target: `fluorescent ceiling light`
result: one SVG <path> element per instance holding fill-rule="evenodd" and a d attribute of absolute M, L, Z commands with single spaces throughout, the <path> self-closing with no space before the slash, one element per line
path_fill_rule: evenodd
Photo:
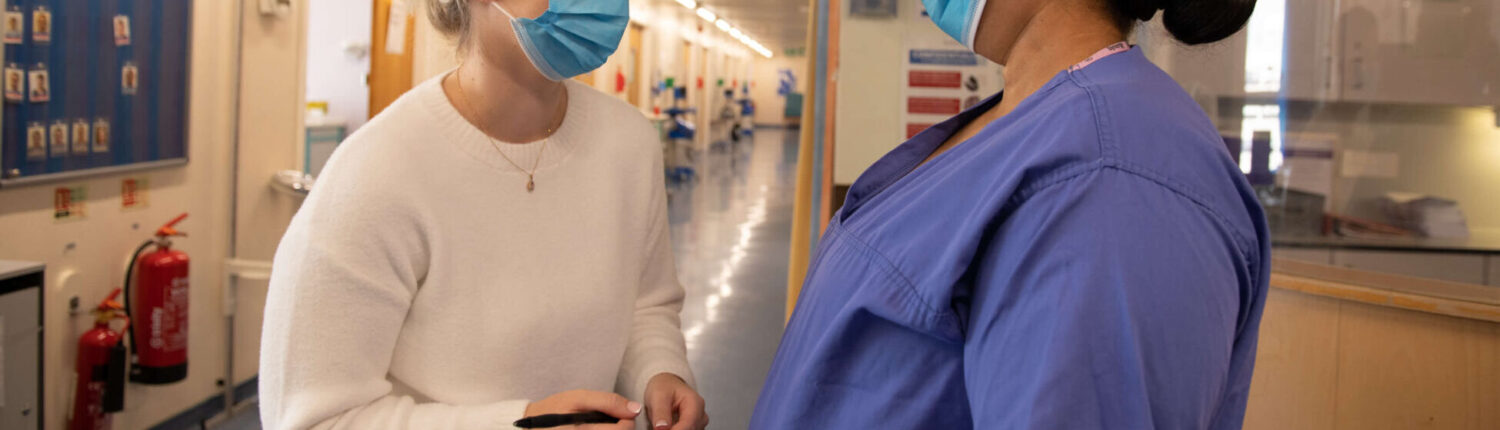
<path fill-rule="evenodd" d="M 728 21 L 720 18 L 714 13 L 705 8 L 697 7 L 698 3 L 696 0 L 676 0 L 677 3 L 687 8 L 694 10 L 699 17 L 704 20 L 712 23 L 722 31 L 726 32 L 732 37 L 761 55 L 767 58 L 773 57 L 771 51 L 747 35 L 741 30 L 735 27 Z"/>

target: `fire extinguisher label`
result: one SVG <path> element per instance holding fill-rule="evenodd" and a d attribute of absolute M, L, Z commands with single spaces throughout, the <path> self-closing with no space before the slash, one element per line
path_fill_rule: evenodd
<path fill-rule="evenodd" d="M 164 352 L 184 351 L 187 344 L 187 333 L 188 299 L 189 284 L 187 277 L 178 277 L 171 280 L 163 305 L 152 310 L 150 317 L 150 347 Z"/>

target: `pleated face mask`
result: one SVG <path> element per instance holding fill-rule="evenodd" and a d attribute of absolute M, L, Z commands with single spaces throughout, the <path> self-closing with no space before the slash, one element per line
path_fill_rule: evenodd
<path fill-rule="evenodd" d="M 922 0 L 932 21 L 947 34 L 972 50 L 980 19 L 987 0 Z"/>
<path fill-rule="evenodd" d="M 509 17 L 516 36 L 531 63 L 547 78 L 559 81 L 590 72 L 602 66 L 610 55 L 617 49 L 629 22 L 628 0 L 550 0 L 548 10 L 538 18 L 518 18 L 496 3 L 490 4 Z"/>

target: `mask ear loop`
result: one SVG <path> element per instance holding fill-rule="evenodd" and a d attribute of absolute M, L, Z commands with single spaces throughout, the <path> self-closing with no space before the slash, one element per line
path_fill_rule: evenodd
<path fill-rule="evenodd" d="M 515 20 L 515 16 L 506 10 L 506 9 L 499 5 L 498 1 L 490 3 L 493 7 L 500 11 L 504 14 L 511 20 Z"/>

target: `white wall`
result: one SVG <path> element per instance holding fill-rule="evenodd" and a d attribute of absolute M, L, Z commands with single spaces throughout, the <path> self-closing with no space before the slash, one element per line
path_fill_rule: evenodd
<path fill-rule="evenodd" d="M 306 98 L 310 101 L 327 101 L 329 105 L 329 119 L 346 124 L 350 134 L 368 120 L 369 91 L 366 81 L 370 66 L 368 54 L 355 55 L 345 51 L 348 46 L 363 46 L 367 52 L 371 43 L 372 2 L 367 0 L 321 0 L 308 2 L 308 17 Z"/>
<path fill-rule="evenodd" d="M 184 211 L 192 215 L 179 227 L 191 235 L 176 241 L 177 248 L 191 254 L 189 374 L 185 381 L 157 388 L 132 384 L 127 392 L 126 409 L 115 417 L 115 428 L 134 429 L 152 425 L 218 393 L 214 382 L 221 376 L 224 359 L 219 278 L 228 240 L 230 160 L 231 100 L 234 46 L 232 3 L 226 2 L 199 2 L 194 9 L 188 145 L 191 162 L 185 166 L 124 175 L 110 175 L 45 185 L 0 189 L 0 258 L 47 262 L 48 266 L 45 301 L 45 429 L 63 428 L 72 380 L 77 338 L 93 324 L 87 313 L 69 316 L 66 310 L 69 298 L 77 296 L 85 309 L 98 303 L 113 288 L 122 284 L 127 255 L 163 222 Z M 87 219 L 57 224 L 52 219 L 52 192 L 57 186 L 88 186 Z M 126 212 L 120 210 L 120 180 L 125 177 L 146 178 L 150 184 L 148 209 Z"/>
<path fill-rule="evenodd" d="M 244 62 L 246 71 L 241 78 L 240 153 L 237 162 L 237 186 L 234 190 L 236 205 L 234 216 L 235 241 L 232 258 L 269 263 L 291 218 L 300 206 L 300 200 L 270 188 L 270 179 L 277 171 L 298 168 L 302 155 L 304 109 L 287 109 L 304 103 L 308 31 L 307 4 L 316 2 L 293 2 L 299 6 L 291 16 L 271 19 L 247 11 L 244 35 Z M 260 331 L 267 285 L 265 281 L 246 280 L 238 283 L 234 342 L 234 377 L 237 384 L 256 376 L 258 369 Z M 212 340 L 218 344 L 225 343 L 221 332 Z M 213 371 L 223 374 L 221 361 Z M 253 10 L 255 2 L 247 2 Z"/>
<path fill-rule="evenodd" d="M 840 11 L 840 46 L 835 115 L 834 184 L 851 185 L 871 164 L 904 141 L 905 131 L 901 116 L 905 103 L 901 98 L 906 50 L 911 42 L 949 44 L 952 40 L 927 18 L 921 16 L 921 3 L 914 1 L 898 2 L 898 17 L 893 19 L 876 19 L 851 17 L 846 3 Z M 999 82 L 1000 67 L 993 64 L 990 68 L 995 82 Z"/>

